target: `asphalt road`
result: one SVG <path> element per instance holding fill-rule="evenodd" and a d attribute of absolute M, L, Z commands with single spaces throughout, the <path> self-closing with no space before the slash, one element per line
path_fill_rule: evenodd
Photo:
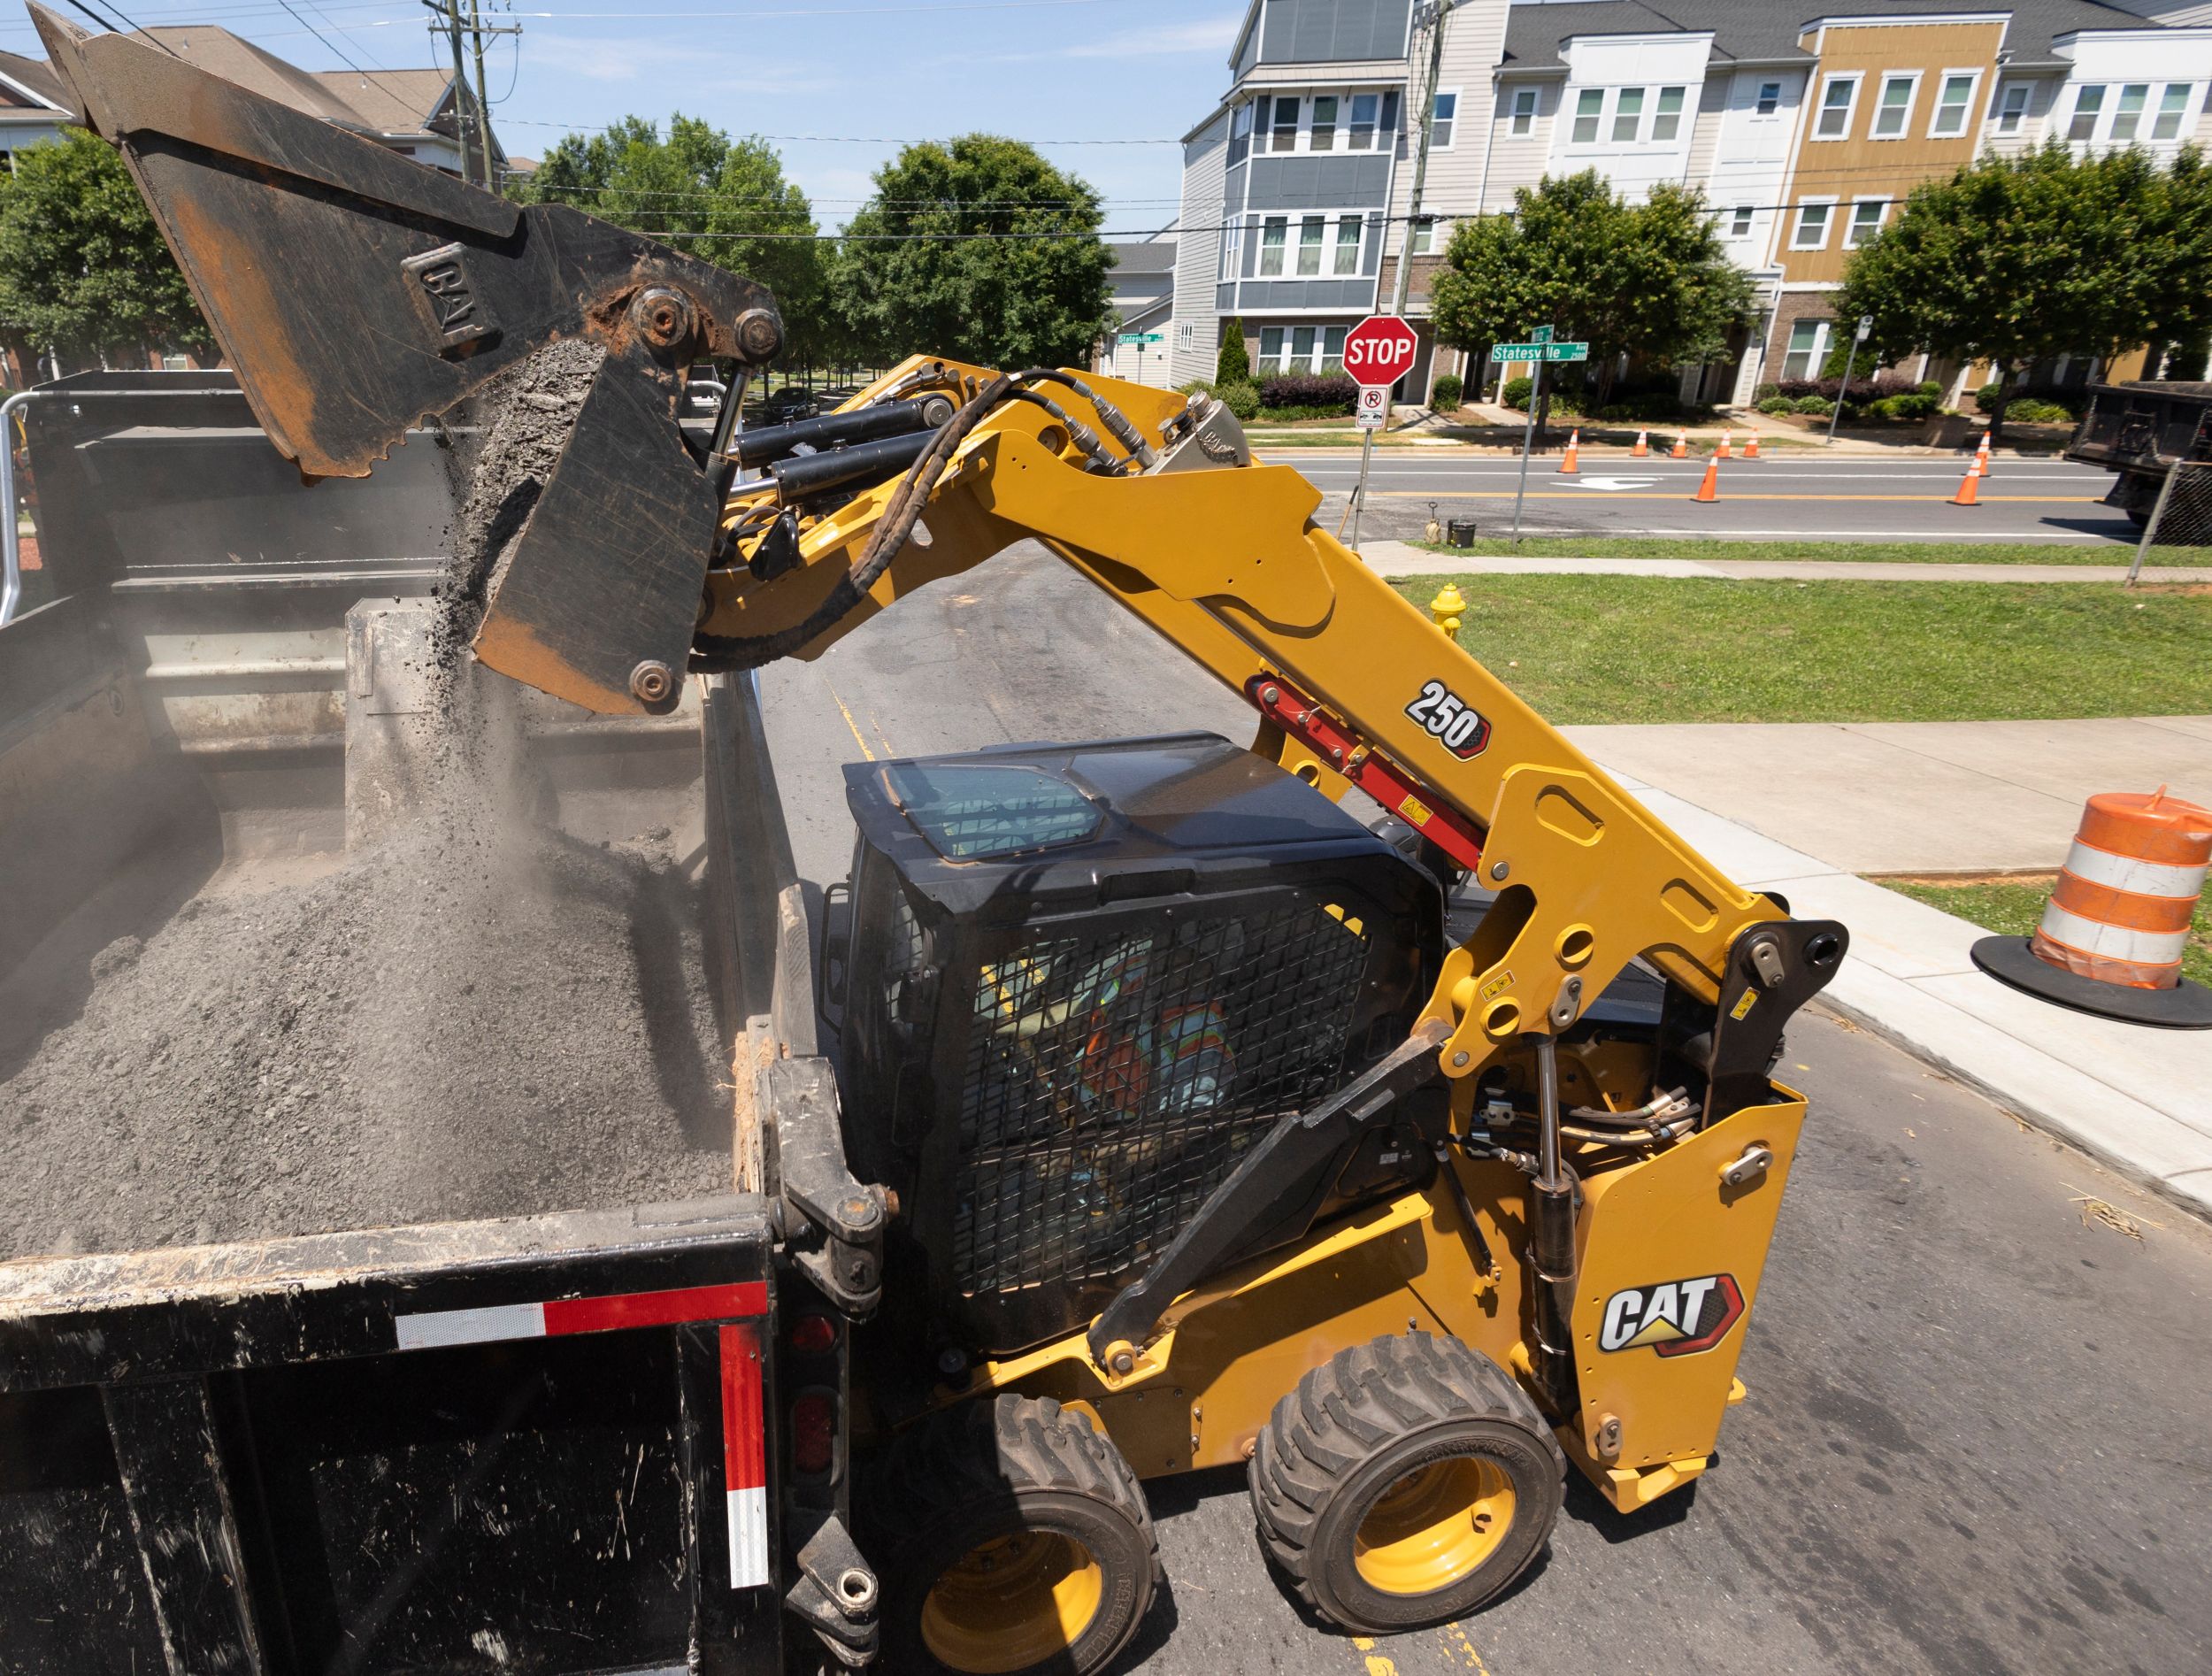
<path fill-rule="evenodd" d="M 1706 470 L 1704 459 L 1629 458 L 1616 451 L 1582 454 L 1578 475 L 1561 477 L 1556 451 L 1530 460 L 1524 534 L 1613 535 L 1681 534 L 1806 539 L 2047 542 L 2055 546 L 2135 542 L 2139 532 L 2124 516 L 2098 504 L 2111 485 L 2110 473 L 2060 460 L 2000 459 L 1980 488 L 1978 506 L 1969 510 L 1947 504 L 1958 488 L 1965 463 L 1939 457 L 1807 457 L 1807 450 L 1770 450 L 1764 458 L 1721 461 L 1717 502 L 1702 505 L 1692 500 Z M 1419 536 L 1434 500 L 1439 519 L 1473 517 L 1485 538 L 1510 531 L 1520 461 L 1499 455 L 1397 446 L 1377 451 L 1362 533 L 1408 540 Z M 1293 465 L 1325 493 L 1324 520 L 1336 527 L 1359 471 L 1356 450 L 1261 450 L 1267 463 Z"/>
<path fill-rule="evenodd" d="M 1739 1372 L 1751 1393 L 1723 1429 L 1720 1462 L 1691 1493 L 1624 1519 L 1574 1480 L 1548 1557 L 1509 1596 L 1463 1625 L 1366 1644 L 1302 1619 L 1260 1561 L 1240 1472 L 1210 1473 L 1149 1486 L 1170 1583 L 1121 1669 L 1167 1676 L 1320 1672 L 1326 1676 L 1580 1676 L 1584 1672 L 2177 1672 L 2212 1668 L 2212 1230 L 2121 1182 L 1879 1041 L 1816 1010 L 1792 1030 L 1785 1063 L 1814 1106 Z M 843 877 L 849 855 L 839 764 L 1022 739 L 1094 737 L 1201 726 L 1246 737 L 1245 707 L 1041 551 L 1025 547 L 961 580 L 921 591 L 810 665 L 780 665 L 763 674 L 769 725 L 802 870 L 819 883 Z M 2083 1195 L 2138 1220 L 2139 1240 L 2084 1216 Z"/>

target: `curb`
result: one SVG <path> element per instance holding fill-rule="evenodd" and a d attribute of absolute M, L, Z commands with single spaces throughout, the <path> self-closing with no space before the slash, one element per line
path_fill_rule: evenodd
<path fill-rule="evenodd" d="M 1839 919 L 1852 930 L 1853 945 L 1842 972 L 1819 999 L 1834 1011 L 1965 1084 L 2035 1129 L 2063 1140 L 2198 1216 L 2212 1220 L 2212 1039 L 2201 1033 L 2153 1029 L 2073 1013 L 2011 989 L 1974 967 L 1967 952 L 1984 929 L 1817 859 L 1631 776 L 1615 773 L 1616 780 L 1724 873 L 1747 889 L 1773 889 L 1800 914 Z"/>

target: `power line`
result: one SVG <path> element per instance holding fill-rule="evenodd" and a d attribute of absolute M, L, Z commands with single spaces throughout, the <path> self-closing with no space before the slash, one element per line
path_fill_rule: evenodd
<path fill-rule="evenodd" d="M 116 24 L 103 17 L 80 0 L 67 0 L 68 4 L 106 30 L 118 32 Z M 146 31 L 110 3 L 107 8 L 129 29 L 143 35 Z M 179 57 L 166 44 L 155 41 L 171 57 Z"/>

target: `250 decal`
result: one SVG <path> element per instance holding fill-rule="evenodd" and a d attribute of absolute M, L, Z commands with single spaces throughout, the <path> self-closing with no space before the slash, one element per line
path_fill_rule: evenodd
<path fill-rule="evenodd" d="M 1425 681 L 1418 696 L 1406 707 L 1405 714 L 1418 722 L 1457 758 L 1467 761 L 1481 752 L 1487 744 L 1491 731 L 1489 721 L 1437 680 Z"/>

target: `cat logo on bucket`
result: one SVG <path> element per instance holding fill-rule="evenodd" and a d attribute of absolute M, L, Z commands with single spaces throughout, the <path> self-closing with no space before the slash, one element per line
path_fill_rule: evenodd
<path fill-rule="evenodd" d="M 1610 1353 L 1649 1345 L 1663 1357 L 1708 1350 L 1719 1342 L 1746 1311 L 1741 1291 L 1732 1276 L 1724 1273 L 1626 1288 L 1614 1293 L 1606 1302 L 1598 1336 L 1599 1349 Z"/>

